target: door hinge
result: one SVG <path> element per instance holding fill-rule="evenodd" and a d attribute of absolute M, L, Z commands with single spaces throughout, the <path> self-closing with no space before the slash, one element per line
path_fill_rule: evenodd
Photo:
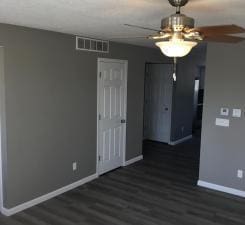
<path fill-rule="evenodd" d="M 100 72 L 99 74 L 99 78 L 101 78 L 102 77 L 102 73 Z"/>
<path fill-rule="evenodd" d="M 101 161 L 101 156 L 99 154 L 98 158 L 98 161 Z"/>
<path fill-rule="evenodd" d="M 101 114 L 99 114 L 98 119 L 101 120 Z"/>

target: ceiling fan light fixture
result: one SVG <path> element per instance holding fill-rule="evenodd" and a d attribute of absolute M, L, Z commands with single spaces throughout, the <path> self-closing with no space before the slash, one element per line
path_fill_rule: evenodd
<path fill-rule="evenodd" d="M 172 39 L 172 40 L 157 42 L 155 43 L 161 50 L 163 54 L 169 57 L 183 57 L 190 53 L 191 49 L 197 45 L 197 42 L 192 41 L 180 40 Z"/>

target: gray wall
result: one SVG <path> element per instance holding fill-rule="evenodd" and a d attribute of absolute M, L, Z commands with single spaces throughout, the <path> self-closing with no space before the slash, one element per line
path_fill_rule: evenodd
<path fill-rule="evenodd" d="M 198 48 L 194 48 L 188 56 L 178 59 L 177 76 L 177 81 L 174 86 L 173 100 L 172 121 L 171 137 L 171 141 L 175 141 L 190 135 L 192 135 L 192 130 L 194 98 L 194 88 L 195 78 L 199 73 L 199 66 L 204 66 L 206 63 L 206 45 L 202 45 Z M 184 128 L 182 133 L 182 127 Z"/>
<path fill-rule="evenodd" d="M 245 181 L 236 177 L 238 168 L 245 170 L 245 150 L 244 145 L 245 123 L 244 111 L 245 101 L 245 81 L 244 70 L 245 48 L 245 43 L 240 44 L 233 45 L 225 44 L 209 44 L 208 47 L 206 72 L 204 106 L 203 121 L 200 166 L 200 172 L 199 179 L 208 182 L 245 191 Z M 230 128 L 219 127 L 215 126 L 215 118 L 219 117 L 220 108 L 225 106 L 231 108 L 241 108 L 243 111 L 242 118 L 235 118 L 229 117 L 230 121 Z"/>
<path fill-rule="evenodd" d="M 7 148 L 3 151 L 4 163 L 4 207 L 9 208 L 15 206 L 74 182 L 95 173 L 96 169 L 96 109 L 97 57 L 125 59 L 129 61 L 128 81 L 127 130 L 126 156 L 127 160 L 142 154 L 142 133 L 145 61 L 161 62 L 164 58 L 158 49 L 153 49 L 113 43 L 110 46 L 110 54 L 99 54 L 75 50 L 75 36 L 27 28 L 0 24 L 0 45 L 4 46 L 6 102 L 6 120 Z M 74 173 L 71 166 L 73 161 L 78 161 L 78 170 Z"/>
<path fill-rule="evenodd" d="M 205 87 L 205 81 L 206 67 L 204 66 L 200 66 L 199 71 L 199 76 L 196 78 L 198 78 L 200 82 L 199 85 L 199 89 L 204 89 Z"/>

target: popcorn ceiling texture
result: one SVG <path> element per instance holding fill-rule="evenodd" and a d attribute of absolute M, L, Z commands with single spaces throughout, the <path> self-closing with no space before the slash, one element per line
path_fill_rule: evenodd
<path fill-rule="evenodd" d="M 0 0 L 0 23 L 5 23 L 56 31 L 65 33 L 82 35 L 87 36 L 108 39 L 112 37 L 120 37 L 145 36 L 153 33 L 143 30 L 123 26 L 124 23 L 136 24 L 150 27 L 158 29 L 162 18 L 174 13 L 175 9 L 170 6 L 167 0 L 41 0 Z M 196 25 L 203 25 L 230 24 L 232 23 L 245 26 L 245 13 L 244 15 L 245 4 L 244 0 L 190 0 L 182 12 L 196 19 Z M 142 39 L 117 39 L 117 41 L 122 42 L 147 46 L 153 46 L 152 41 Z"/>

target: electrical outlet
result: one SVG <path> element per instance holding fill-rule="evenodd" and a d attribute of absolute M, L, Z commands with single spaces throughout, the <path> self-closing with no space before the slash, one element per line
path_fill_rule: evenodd
<path fill-rule="evenodd" d="M 72 167 L 73 171 L 77 170 L 77 162 L 73 162 L 72 165 Z"/>
<path fill-rule="evenodd" d="M 184 132 L 185 127 L 183 125 L 181 128 L 182 135 Z"/>
<path fill-rule="evenodd" d="M 240 168 L 237 172 L 237 177 L 241 179 L 243 178 L 243 170 L 240 170 Z"/>

